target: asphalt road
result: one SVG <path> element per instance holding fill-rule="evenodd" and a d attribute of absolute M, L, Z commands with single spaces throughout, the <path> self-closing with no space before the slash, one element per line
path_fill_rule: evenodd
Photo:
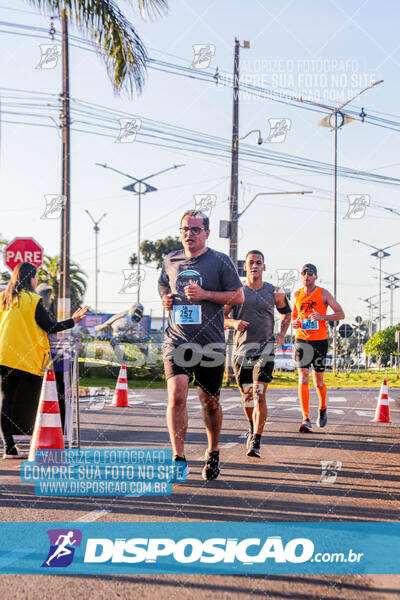
<path fill-rule="evenodd" d="M 34 496 L 32 484 L 20 483 L 18 461 L 2 463 L 0 478 L 0 521 L 104 521 L 108 522 L 139 521 L 248 521 L 398 521 L 400 514 L 400 467 L 399 462 L 400 390 L 389 392 L 392 424 L 370 423 L 375 411 L 377 392 L 341 390 L 332 391 L 328 397 L 328 426 L 309 435 L 297 433 L 301 417 L 295 390 L 273 390 L 268 393 L 269 416 L 263 440 L 261 460 L 245 456 L 244 437 L 246 425 L 237 391 L 223 390 L 221 397 L 224 419 L 221 441 L 221 476 L 216 481 L 206 482 L 201 479 L 205 441 L 201 410 L 195 391 L 191 390 L 188 398 L 189 422 L 186 450 L 190 473 L 185 484 L 175 485 L 171 496 L 124 498 L 50 498 Z M 4 576 L 0 576 L 0 590 L 9 595 L 11 585 L 13 598 L 67 598 L 95 596 L 99 598 L 177 598 L 181 599 L 270 598 L 316 599 L 395 598 L 400 597 L 400 576 L 276 576 L 247 577 L 241 576 L 171 575 L 147 576 Z M 81 401 L 81 447 L 149 448 L 170 448 L 165 421 L 166 392 L 162 390 L 138 390 L 130 393 L 130 408 L 97 407 Z M 336 461 L 336 479 L 334 483 L 321 483 L 321 461 Z M 314 423 L 317 415 L 317 397 L 311 392 L 311 417 Z"/>

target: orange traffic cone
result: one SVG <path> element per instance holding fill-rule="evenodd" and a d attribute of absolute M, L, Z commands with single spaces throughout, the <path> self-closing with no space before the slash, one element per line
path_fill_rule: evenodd
<path fill-rule="evenodd" d="M 47 370 L 44 375 L 36 420 L 31 442 L 28 460 L 35 461 L 35 453 L 37 449 L 65 449 L 60 414 L 55 376 L 53 370 Z"/>
<path fill-rule="evenodd" d="M 374 419 L 371 421 L 378 422 L 391 423 L 389 408 L 388 389 L 386 380 L 383 380 L 381 387 L 377 405 Z"/>
<path fill-rule="evenodd" d="M 127 373 L 126 364 L 122 364 L 120 370 L 117 383 L 112 402 L 112 406 L 119 407 L 129 407 L 128 396 Z"/>

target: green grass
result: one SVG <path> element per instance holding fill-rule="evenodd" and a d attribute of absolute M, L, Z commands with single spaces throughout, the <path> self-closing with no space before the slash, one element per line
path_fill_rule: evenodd
<path fill-rule="evenodd" d="M 389 388 L 400 388 L 400 377 L 397 371 L 393 369 L 383 369 L 380 371 L 364 371 L 366 370 L 339 373 L 335 376 L 329 371 L 325 373 L 325 382 L 329 388 L 350 388 L 354 387 L 358 388 L 379 388 L 383 380 L 386 379 Z M 297 388 L 297 373 L 275 372 L 273 381 L 269 385 L 270 389 L 289 388 Z M 116 383 L 116 379 L 106 378 L 80 377 L 80 387 L 84 388 L 93 386 L 98 387 L 108 387 L 114 390 Z M 127 386 L 131 389 L 143 388 L 152 389 L 166 389 L 165 381 L 152 381 L 140 379 L 133 380 L 129 378 Z"/>

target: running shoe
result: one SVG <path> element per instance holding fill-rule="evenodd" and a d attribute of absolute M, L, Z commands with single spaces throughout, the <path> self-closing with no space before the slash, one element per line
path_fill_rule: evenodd
<path fill-rule="evenodd" d="M 250 448 L 252 443 L 253 436 L 253 432 L 252 434 L 251 430 L 248 430 L 247 434 L 246 435 L 246 446 L 247 452 Z"/>
<path fill-rule="evenodd" d="M 22 459 L 27 458 L 28 454 L 27 452 L 24 452 L 20 450 L 17 446 L 14 446 L 13 448 L 9 450 L 5 450 L 3 455 L 3 459 Z"/>
<path fill-rule="evenodd" d="M 253 436 L 251 444 L 249 448 L 248 449 L 247 456 L 260 458 L 260 452 L 261 440 L 255 436 Z"/>
<path fill-rule="evenodd" d="M 299 432 L 306 433 L 311 433 L 312 431 L 312 426 L 310 420 L 311 419 L 305 419 L 301 425 L 299 429 Z"/>
<path fill-rule="evenodd" d="M 205 457 L 205 464 L 202 472 L 202 476 L 204 480 L 213 480 L 217 478 L 220 472 L 219 465 L 219 451 L 211 451 L 206 450 Z"/>
<path fill-rule="evenodd" d="M 178 455 L 173 455 L 172 466 L 174 467 L 173 472 L 171 478 L 171 483 L 181 483 L 185 482 L 186 478 L 189 473 L 189 468 L 185 457 L 181 457 Z"/>
<path fill-rule="evenodd" d="M 326 409 L 321 409 L 319 410 L 319 414 L 317 420 L 317 426 L 321 428 L 325 427 L 327 423 L 327 409 L 325 408 Z"/>

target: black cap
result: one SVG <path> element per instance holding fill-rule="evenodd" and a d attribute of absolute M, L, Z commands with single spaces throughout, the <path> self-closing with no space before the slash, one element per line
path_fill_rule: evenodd
<path fill-rule="evenodd" d="M 317 275 L 317 270 L 316 266 L 310 263 L 308 263 L 304 265 L 301 270 L 301 272 L 302 274 L 305 269 L 312 271 Z"/>

